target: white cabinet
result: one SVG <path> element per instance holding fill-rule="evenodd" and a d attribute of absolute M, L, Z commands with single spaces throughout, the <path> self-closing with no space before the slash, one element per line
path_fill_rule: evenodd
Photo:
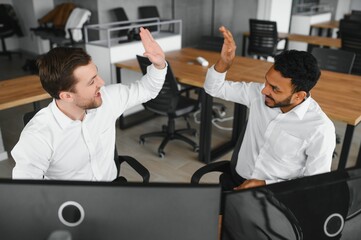
<path fill-rule="evenodd" d="M 309 13 L 302 13 L 296 14 L 292 16 L 291 21 L 290 33 L 296 33 L 298 34 L 309 35 L 310 27 L 313 24 L 329 21 L 331 20 L 331 12 L 319 13 L 313 13 L 307 12 Z M 307 45 L 306 43 L 294 42 L 290 41 L 289 44 L 289 49 L 293 49 L 307 51 Z"/>

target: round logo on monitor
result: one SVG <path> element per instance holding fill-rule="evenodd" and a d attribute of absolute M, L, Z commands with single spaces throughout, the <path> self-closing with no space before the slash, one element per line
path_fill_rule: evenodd
<path fill-rule="evenodd" d="M 341 214 L 337 213 L 333 213 L 325 220 L 324 227 L 324 233 L 329 237 L 334 237 L 341 233 L 342 230 L 344 226 L 344 220 Z"/>
<path fill-rule="evenodd" d="M 59 208 L 58 213 L 59 220 L 65 225 L 71 227 L 79 226 L 84 219 L 84 215 L 85 215 L 83 207 L 78 203 L 74 201 L 67 201 L 62 204 Z"/>

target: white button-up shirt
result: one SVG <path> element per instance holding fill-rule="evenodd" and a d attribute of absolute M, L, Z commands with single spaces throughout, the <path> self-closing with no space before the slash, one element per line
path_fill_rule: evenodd
<path fill-rule="evenodd" d="M 167 69 L 158 70 L 152 65 L 148 67 L 148 74 L 142 77 L 142 79 L 131 84 L 129 86 L 120 84 L 110 85 L 101 88 L 101 94 L 103 102 L 101 106 L 95 109 L 88 110 L 83 121 L 76 120 L 72 120 L 59 110 L 54 100 L 45 108 L 39 111 L 25 127 L 21 134 L 19 141 L 15 146 L 11 153 L 16 163 L 13 172 L 13 179 L 43 179 L 102 181 L 111 181 L 115 179 L 117 171 L 114 160 L 115 136 L 116 138 L 115 123 L 118 117 L 127 109 L 156 97 L 163 85 Z"/>
<path fill-rule="evenodd" d="M 326 115 L 315 101 L 310 97 L 287 113 L 283 113 L 279 108 L 271 108 L 265 105 L 265 99 L 261 92 L 265 84 L 225 81 L 225 77 L 226 73 L 218 73 L 212 66 L 208 71 L 204 87 L 206 92 L 212 96 L 245 105 L 249 108 L 249 115 L 247 127 L 242 145 L 239 152 L 236 168 L 237 173 L 242 177 L 246 179 L 254 179 L 265 180 L 267 184 L 274 182 L 327 172 L 331 170 L 332 155 L 335 147 L 335 129 L 333 123 Z"/>

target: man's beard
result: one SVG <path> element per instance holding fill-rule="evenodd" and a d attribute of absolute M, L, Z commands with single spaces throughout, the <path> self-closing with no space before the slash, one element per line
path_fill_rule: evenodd
<path fill-rule="evenodd" d="M 292 105 L 291 102 L 292 95 L 289 96 L 289 97 L 282 101 L 278 102 L 277 102 L 272 98 L 268 96 L 267 97 L 273 100 L 274 103 L 275 104 L 270 106 L 265 100 L 265 105 L 271 108 L 283 107 L 287 107 L 291 105 Z"/>

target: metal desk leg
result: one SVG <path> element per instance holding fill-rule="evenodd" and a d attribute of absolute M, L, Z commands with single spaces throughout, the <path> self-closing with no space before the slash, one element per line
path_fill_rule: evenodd
<path fill-rule="evenodd" d="M 350 125 L 348 124 L 346 128 L 344 139 L 342 146 L 342 148 L 338 166 L 338 170 L 340 170 L 345 169 L 348 157 L 352 139 L 355 127 L 355 126 Z"/>
<path fill-rule="evenodd" d="M 246 42 L 248 37 L 244 35 L 243 35 L 242 50 L 242 56 L 245 56 L 246 48 Z"/>
<path fill-rule="evenodd" d="M 247 115 L 247 107 L 235 103 L 234 110 L 233 126 L 231 139 L 225 143 L 211 150 L 211 161 L 217 159 L 230 151 L 232 151 L 234 148 L 240 135 L 242 129 L 245 127 Z"/>
<path fill-rule="evenodd" d="M 211 122 L 212 118 L 212 106 L 213 100 L 212 96 L 209 95 L 205 93 L 204 89 L 200 89 L 201 99 L 201 112 L 200 127 L 199 148 L 199 152 L 198 159 L 203 162 L 208 164 L 211 160 L 211 146 L 212 124 Z"/>
<path fill-rule="evenodd" d="M 361 168 L 361 144 L 360 147 L 358 155 L 355 166 L 357 168 Z"/>
<path fill-rule="evenodd" d="M 236 144 L 241 131 L 246 124 L 247 114 L 247 107 L 239 104 L 235 104 L 234 110 L 234 114 L 232 136 L 230 140 L 215 148 L 211 150 L 212 124 L 212 106 L 213 98 L 209 95 L 205 93 L 203 89 L 201 91 L 201 120 L 200 129 L 199 152 L 199 160 L 205 163 L 208 163 L 222 156 L 233 149 Z"/>

